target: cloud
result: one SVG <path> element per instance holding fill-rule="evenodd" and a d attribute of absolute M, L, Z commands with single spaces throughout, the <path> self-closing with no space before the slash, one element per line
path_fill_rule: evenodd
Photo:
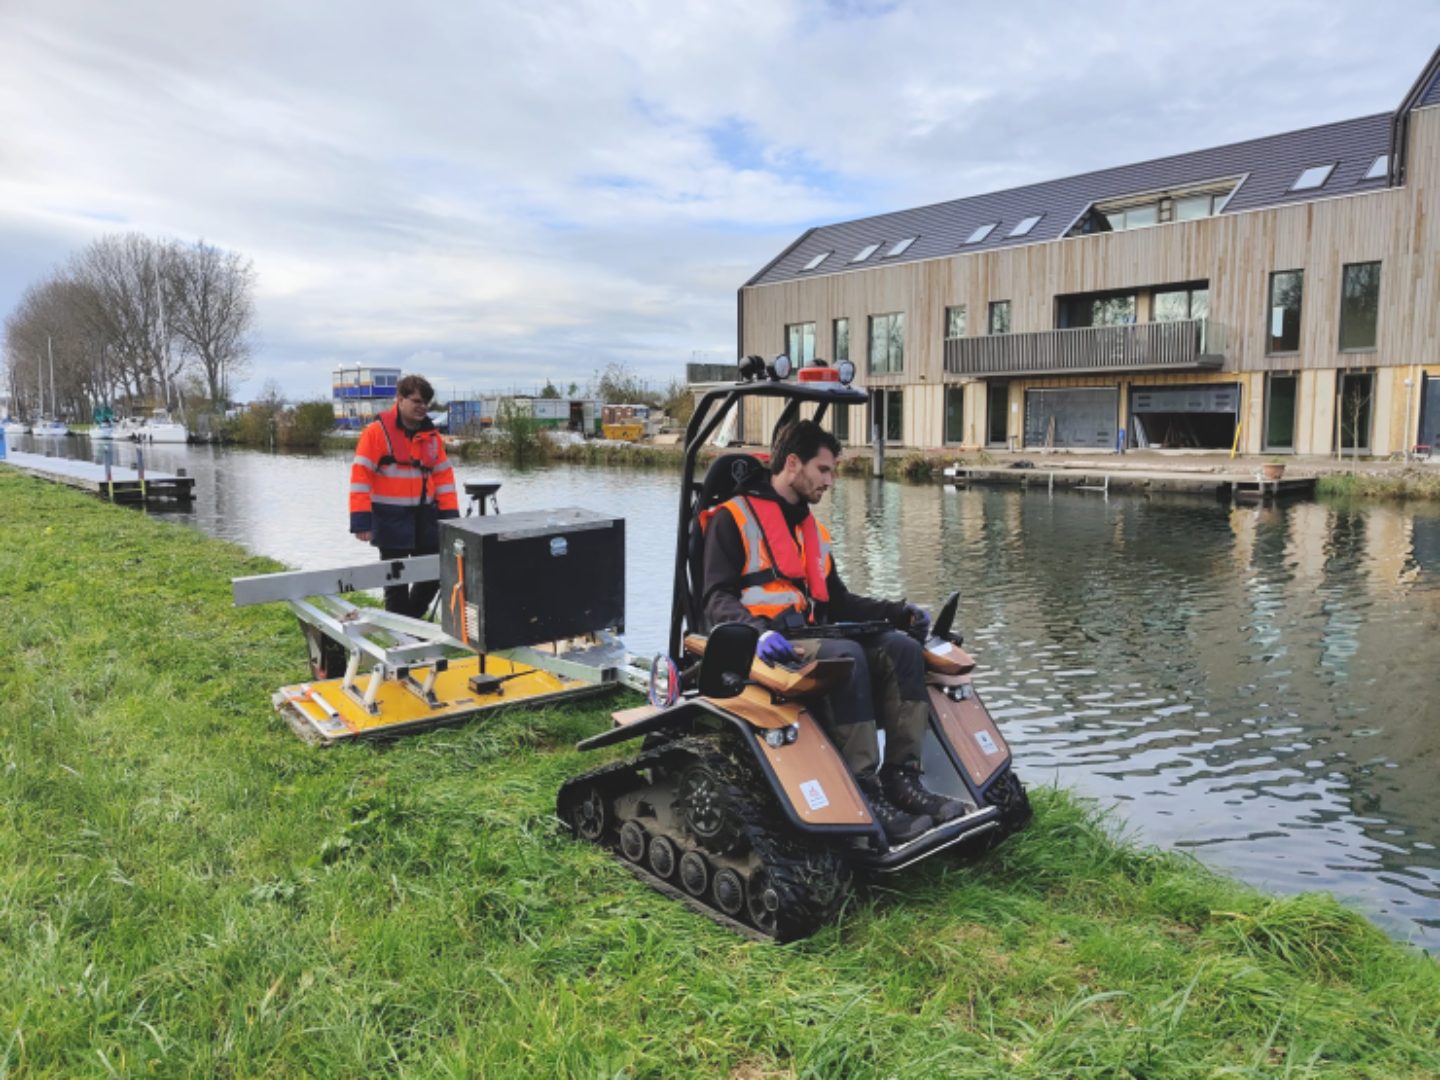
<path fill-rule="evenodd" d="M 261 333 L 250 390 L 272 377 L 291 395 L 325 394 L 334 362 L 422 363 L 437 380 L 478 387 L 579 380 L 615 360 L 658 382 L 679 375 L 692 353 L 733 354 L 735 289 L 805 227 L 1393 108 L 1440 37 L 1440 10 L 1388 5 L 1221 4 L 1169 15 L 1143 4 L 983 6 L 935 2 L 550 3 L 543 6 L 339 3 L 9 0 L 0 13 L 0 309 L 11 310 L 25 286 L 96 236 L 122 229 L 219 243 L 255 260 Z"/>

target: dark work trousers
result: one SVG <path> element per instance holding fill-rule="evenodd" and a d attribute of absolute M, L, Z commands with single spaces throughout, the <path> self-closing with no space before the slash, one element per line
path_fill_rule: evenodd
<path fill-rule="evenodd" d="M 818 642 L 819 657 L 851 657 L 854 661 L 850 679 L 826 696 L 826 710 L 819 710 L 829 732 L 852 772 L 862 779 L 873 775 L 881 763 L 876 724 L 886 732 L 885 762 L 891 766 L 918 762 L 929 713 L 928 697 L 924 682 L 923 648 L 911 637 L 898 631 L 890 631 L 858 641 L 847 639 L 826 639 Z M 804 650 L 811 656 L 813 646 Z"/>
<path fill-rule="evenodd" d="M 384 605 L 386 610 L 393 613 L 423 619 L 439 588 L 438 580 L 384 588 Z M 381 548 L 379 557 L 383 561 L 437 553 L 438 549 L 424 551 L 403 549 Z"/>

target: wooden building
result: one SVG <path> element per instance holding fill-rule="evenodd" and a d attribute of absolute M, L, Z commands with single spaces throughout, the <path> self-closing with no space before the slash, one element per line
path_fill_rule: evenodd
<path fill-rule="evenodd" d="M 1270 453 L 1387 455 L 1436 441 L 1440 425 L 1440 49 L 1394 112 L 807 231 L 738 291 L 740 355 L 788 353 L 796 363 L 850 359 L 872 402 L 832 421 L 846 443 L 867 444 L 874 429 L 896 446 L 1112 449 L 1118 445 Z M 757 401 L 743 431 L 769 431 L 772 405 Z"/>

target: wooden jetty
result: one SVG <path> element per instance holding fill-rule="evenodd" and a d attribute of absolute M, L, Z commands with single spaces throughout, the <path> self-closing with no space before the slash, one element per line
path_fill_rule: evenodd
<path fill-rule="evenodd" d="M 1317 478 L 1283 477 L 1277 480 L 1265 480 L 1256 472 L 1236 469 L 1217 472 L 1068 466 L 1037 465 L 1022 468 L 962 465 L 947 467 L 943 472 L 945 481 L 955 484 L 1011 485 L 1028 488 L 1043 487 L 1051 491 L 1059 487 L 1107 494 L 1111 491 L 1133 493 L 1188 493 L 1212 496 L 1220 500 L 1242 502 L 1268 502 L 1288 498 L 1314 498 Z"/>
<path fill-rule="evenodd" d="M 119 503 L 142 505 L 157 503 L 190 504 L 193 500 L 194 477 L 84 461 L 12 451 L 0 462 L 45 479 L 79 489 Z M 137 456 L 137 466 L 143 466 L 143 457 Z"/>

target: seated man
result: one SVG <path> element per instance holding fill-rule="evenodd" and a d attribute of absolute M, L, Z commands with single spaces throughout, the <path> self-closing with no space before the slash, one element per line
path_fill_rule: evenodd
<path fill-rule="evenodd" d="M 929 713 L 922 646 L 902 628 L 924 629 L 930 616 L 916 605 L 861 596 L 847 591 L 833 563 L 829 533 L 809 512 L 831 486 L 841 448 L 837 439 L 810 419 L 785 425 L 775 436 L 768 479 L 761 476 L 711 513 L 705 537 L 703 588 L 704 611 L 708 626 L 739 620 L 761 630 L 757 656 L 770 663 L 800 662 L 802 649 L 810 656 L 853 658 L 852 677 L 828 696 L 831 734 L 892 843 L 902 843 L 963 812 L 962 803 L 927 791 L 921 784 L 920 751 Z M 887 620 L 897 628 L 857 641 L 840 638 L 794 644 L 784 634 L 810 623 Z M 885 764 L 881 766 L 876 720 L 886 733 Z"/>

